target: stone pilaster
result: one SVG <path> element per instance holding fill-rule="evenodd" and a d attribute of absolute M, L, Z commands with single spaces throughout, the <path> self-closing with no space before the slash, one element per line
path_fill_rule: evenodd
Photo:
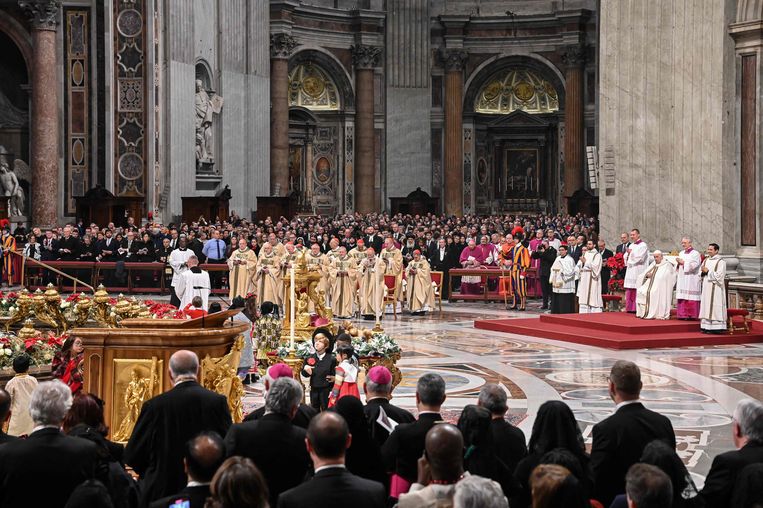
<path fill-rule="evenodd" d="M 468 55 L 463 49 L 441 50 L 440 56 L 445 72 L 445 134 L 444 193 L 445 213 L 449 215 L 461 215 L 463 211 L 463 114 L 463 71 Z"/>
<path fill-rule="evenodd" d="M 374 68 L 379 65 L 381 51 L 380 47 L 362 45 L 356 45 L 351 48 L 355 74 L 356 99 L 355 134 L 355 211 L 361 213 L 368 213 L 378 211 L 380 203 L 375 202 L 374 183 L 375 170 L 374 163 Z"/>
<path fill-rule="evenodd" d="M 288 191 L 289 183 L 288 161 L 289 153 L 289 116 L 288 93 L 288 60 L 297 43 L 293 36 L 283 33 L 277 33 L 270 36 L 271 63 L 271 81 L 270 92 L 271 96 L 270 171 L 270 177 L 271 195 L 285 196 Z"/>
<path fill-rule="evenodd" d="M 58 177 L 59 107 L 58 103 L 56 66 L 56 34 L 61 4 L 59 0 L 31 0 L 19 1 L 19 5 L 28 14 L 32 30 L 33 58 L 32 79 L 31 156 L 32 180 L 32 220 L 34 224 L 44 227 L 52 226 L 58 223 L 57 203 L 59 198 Z"/>
<path fill-rule="evenodd" d="M 573 45 L 565 48 L 562 58 L 565 65 L 566 96 L 565 111 L 565 141 L 564 150 L 565 156 L 564 163 L 564 195 L 569 210 L 569 201 L 575 192 L 584 187 L 583 181 L 584 169 L 584 137 L 583 133 L 584 125 L 583 115 L 584 111 L 583 82 L 583 69 L 585 61 L 585 46 Z"/>

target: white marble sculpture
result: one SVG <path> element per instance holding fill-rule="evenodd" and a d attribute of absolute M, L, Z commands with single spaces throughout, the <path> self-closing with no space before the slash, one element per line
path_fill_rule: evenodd
<path fill-rule="evenodd" d="M 204 164 L 214 164 L 212 123 L 213 115 L 221 112 L 224 101 L 222 97 L 215 94 L 211 97 L 204 88 L 201 80 L 196 80 L 195 108 L 196 128 L 196 152 L 197 168 Z"/>
<path fill-rule="evenodd" d="M 19 182 L 19 180 L 15 172 L 11 170 L 7 162 L 3 160 L 0 163 L 0 190 L 3 196 L 7 199 L 9 216 L 23 216 L 25 207 L 25 194 Z M 13 167 L 22 169 L 26 168 L 28 171 L 28 166 L 22 161 L 17 159 Z"/>

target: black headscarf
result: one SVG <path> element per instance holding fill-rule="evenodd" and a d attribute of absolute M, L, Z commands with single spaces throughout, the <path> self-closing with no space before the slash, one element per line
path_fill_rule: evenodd
<path fill-rule="evenodd" d="M 579 458 L 585 454 L 585 446 L 582 434 L 572 411 L 563 401 L 547 401 L 540 406 L 532 431 L 528 448 L 529 453 L 542 455 L 556 448 L 566 448 Z"/>
<path fill-rule="evenodd" d="M 347 469 L 352 473 L 358 476 L 386 484 L 387 478 L 382 463 L 380 450 L 378 444 L 370 438 L 366 419 L 361 401 L 354 396 L 344 396 L 338 400 L 333 409 L 344 418 L 348 425 L 352 439 L 351 446 L 347 449 L 345 463 Z"/>

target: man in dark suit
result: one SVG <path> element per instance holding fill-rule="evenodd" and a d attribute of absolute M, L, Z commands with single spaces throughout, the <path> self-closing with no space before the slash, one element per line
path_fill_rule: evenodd
<path fill-rule="evenodd" d="M 445 400 L 445 381 L 440 375 L 433 373 L 428 373 L 421 376 L 417 382 L 416 399 L 418 414 L 418 420 L 412 423 L 398 425 L 390 435 L 382 448 L 382 459 L 386 470 L 411 484 L 416 481 L 418 459 L 423 455 L 426 433 L 437 423 L 442 422 L 440 411 L 441 406 Z M 397 480 L 393 476 L 392 481 L 393 487 Z"/>
<path fill-rule="evenodd" d="M 758 463 L 763 463 L 763 403 L 752 399 L 743 399 L 738 404 L 733 414 L 732 435 L 736 450 L 720 454 L 715 457 L 707 476 L 704 487 L 700 495 L 704 498 L 707 508 L 730 508 L 736 505 L 731 502 L 735 484 L 742 469 L 751 464 Z"/>
<path fill-rule="evenodd" d="M 224 436 L 231 424 L 231 418 L 226 398 L 202 387 L 198 382 L 199 362 L 197 355 L 191 351 L 179 350 L 172 355 L 169 362 L 169 374 L 173 385 L 172 389 L 149 400 L 144 403 L 137 421 L 124 453 L 124 462 L 135 470 L 141 477 L 141 505 L 146 506 L 153 500 L 176 493 L 186 485 L 187 481 L 183 466 L 183 459 L 186 443 L 201 432 L 215 432 Z"/>
<path fill-rule="evenodd" d="M 549 244 L 548 240 L 544 239 L 536 250 L 532 252 L 531 257 L 540 260 L 540 264 L 538 274 L 540 280 L 542 292 L 542 304 L 541 309 L 544 310 L 549 308 L 553 290 L 550 282 L 551 268 L 557 256 L 557 252 L 555 248 Z"/>
<path fill-rule="evenodd" d="M 275 380 L 284 377 L 293 378 L 293 372 L 289 366 L 284 363 L 278 363 L 268 368 L 263 379 L 264 389 L 264 397 L 266 400 L 271 387 Z M 319 412 L 309 405 L 300 402 L 298 409 L 291 422 L 295 426 L 302 428 L 306 430 L 310 422 Z M 266 406 L 265 405 L 249 413 L 244 419 L 245 422 L 260 420 L 266 413 Z"/>
<path fill-rule="evenodd" d="M 215 473 L 225 459 L 225 450 L 223 441 L 219 434 L 212 432 L 204 432 L 190 440 L 186 445 L 184 460 L 184 465 L 188 480 L 187 486 L 174 495 L 159 499 L 151 503 L 150 508 L 164 508 L 187 501 L 189 508 L 203 508 L 206 500 L 210 495 L 210 484 Z"/>
<path fill-rule="evenodd" d="M 602 258 L 601 278 L 602 286 L 602 294 L 608 294 L 608 284 L 610 277 L 611 272 L 607 265 L 607 260 L 614 256 L 613 252 L 609 249 L 607 249 L 604 240 L 599 240 L 597 244 L 597 250 L 600 254 Z"/>
<path fill-rule="evenodd" d="M 63 228 L 63 236 L 59 241 L 57 246 L 58 248 L 58 259 L 64 261 L 73 261 L 77 260 L 79 255 L 80 241 L 71 234 L 71 226 L 67 226 Z"/>
<path fill-rule="evenodd" d="M 628 239 L 628 234 L 624 233 L 623 232 L 620 236 L 621 243 L 616 247 L 616 253 L 619 253 L 624 255 L 627 251 L 630 245 L 630 243 Z"/>
<path fill-rule="evenodd" d="M 375 231 L 373 226 L 369 226 L 366 230 L 367 235 L 365 239 L 365 243 L 366 247 L 370 247 L 374 249 L 375 252 L 379 252 L 381 249 L 383 244 L 383 240 L 382 235 Z"/>
<path fill-rule="evenodd" d="M 646 445 L 657 438 L 663 440 L 675 450 L 676 442 L 673 428 L 668 418 L 645 408 L 639 399 L 642 383 L 638 366 L 634 362 L 620 360 L 615 363 L 611 370 L 609 378 L 609 395 L 617 405 L 614 414 L 595 425 L 592 432 L 591 464 L 594 476 L 594 497 L 606 506 L 610 505 L 615 496 L 625 492 L 625 476 L 630 466 L 638 462 Z"/>
<path fill-rule="evenodd" d="M 449 270 L 455 265 L 452 265 L 453 258 L 449 251 L 450 250 L 445 239 L 440 237 L 436 247 L 428 252 L 430 266 L 432 271 L 439 271 L 443 273 L 442 284 L 441 290 L 443 298 L 447 298 L 449 285 Z"/>
<path fill-rule="evenodd" d="M 72 402 L 71 390 L 62 382 L 55 380 L 40 383 L 33 393 L 30 404 L 30 411 L 35 425 L 34 430 L 27 439 L 19 439 L 0 445 L 0 505 L 4 508 L 29 507 L 62 508 L 75 488 L 86 480 L 91 479 L 99 468 L 99 450 L 96 444 L 88 440 L 64 435 L 60 428 Z"/>
<path fill-rule="evenodd" d="M 527 454 L 527 447 L 524 433 L 519 429 L 505 420 L 504 416 L 508 409 L 507 402 L 507 396 L 505 390 L 497 384 L 486 384 L 481 388 L 478 399 L 478 405 L 491 411 L 492 419 L 490 428 L 493 440 L 493 448 L 497 456 L 507 467 L 513 476 L 517 465 Z"/>
<path fill-rule="evenodd" d="M 315 475 L 311 480 L 281 494 L 277 503 L 277 508 L 334 508 L 338 506 L 355 505 L 372 508 L 382 508 L 386 506 L 387 495 L 383 484 L 352 475 L 345 467 L 345 453 L 351 442 L 351 438 L 347 424 L 340 414 L 333 412 L 323 412 L 311 421 L 307 434 L 306 445 L 315 468 Z"/>
<path fill-rule="evenodd" d="M 395 424 L 412 423 L 416 420 L 411 413 L 390 403 L 391 393 L 393 386 L 391 373 L 385 366 L 375 366 L 370 369 L 366 377 L 364 388 L 366 396 L 366 403 L 364 410 L 369 430 L 370 437 L 381 447 L 386 441 L 393 429 Z"/>
<path fill-rule="evenodd" d="M 298 485 L 304 480 L 309 467 L 310 458 L 305 447 L 306 433 L 304 429 L 294 426 L 291 422 L 296 413 L 304 393 L 301 384 L 295 380 L 287 377 L 282 377 L 274 381 L 267 395 L 264 416 L 257 420 L 234 425 L 230 429 L 225 439 L 226 452 L 229 457 L 237 455 L 251 459 L 263 474 L 269 489 L 269 506 L 276 506 L 281 493 Z"/>
<path fill-rule="evenodd" d="M 582 246 L 577 243 L 577 239 L 573 236 L 568 236 L 568 254 L 573 260 L 577 264 L 579 260 L 582 255 Z"/>
<path fill-rule="evenodd" d="M 10 410 L 12 401 L 9 393 L 4 389 L 0 387 L 0 445 L 16 440 L 16 438 L 5 433 L 2 429 L 4 425 L 10 418 L 11 414 Z"/>

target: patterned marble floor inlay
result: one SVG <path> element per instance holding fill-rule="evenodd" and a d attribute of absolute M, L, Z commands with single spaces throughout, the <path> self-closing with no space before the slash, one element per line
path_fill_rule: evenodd
<path fill-rule="evenodd" d="M 611 365 L 620 358 L 635 361 L 641 368 L 644 387 L 642 395 L 645 405 L 668 416 L 676 430 L 679 454 L 700 486 L 715 455 L 733 448 L 731 436 L 731 415 L 737 402 L 744 397 L 763 398 L 763 347 L 759 345 L 696 347 L 617 351 L 536 338 L 474 329 L 472 325 L 474 319 L 488 316 L 498 319 L 526 317 L 529 313 L 507 312 L 502 304 L 444 303 L 442 314 L 416 318 L 406 314 L 393 319 L 388 315 L 383 322 L 384 329 L 401 344 L 404 352 L 398 364 L 403 374 L 403 380 L 393 393 L 393 403 L 415 412 L 415 389 L 417 377 L 426 372 L 438 372 L 447 382 L 447 398 L 443 410 L 444 419 L 453 422 L 457 420 L 464 405 L 476 402 L 480 387 L 486 383 L 499 383 L 509 395 L 508 420 L 521 428 L 529 438 L 538 407 L 547 400 L 563 400 L 572 408 L 589 446 L 592 426 L 612 413 L 614 406 L 609 396 L 607 378 Z M 262 384 L 246 386 L 245 410 L 250 411 L 262 404 Z M 368 322 L 359 322 L 359 327 L 368 327 Z"/>

